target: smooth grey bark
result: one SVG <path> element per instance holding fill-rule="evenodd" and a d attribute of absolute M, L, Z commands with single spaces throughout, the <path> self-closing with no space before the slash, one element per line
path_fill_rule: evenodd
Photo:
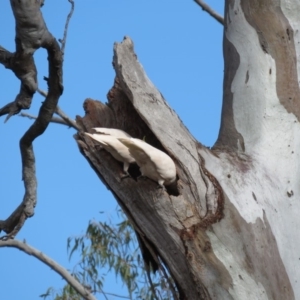
<path fill-rule="evenodd" d="M 55 261 L 40 251 L 32 247 L 26 243 L 16 240 L 8 239 L 10 240 L 2 241 L 0 243 L 0 247 L 9 247 L 18 249 L 29 255 L 33 256 L 49 267 L 57 273 L 69 283 L 84 299 L 89 300 L 96 300 L 96 299 L 91 292 L 77 281 L 65 268 L 60 265 Z"/>

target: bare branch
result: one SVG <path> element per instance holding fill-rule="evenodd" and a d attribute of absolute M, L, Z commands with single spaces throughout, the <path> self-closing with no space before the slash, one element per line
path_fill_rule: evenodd
<path fill-rule="evenodd" d="M 52 117 L 50 121 L 50 123 L 52 123 L 64 125 L 69 127 L 71 126 L 62 119 L 58 117 Z M 26 117 L 30 119 L 35 120 L 37 119 L 37 116 L 34 116 L 30 114 L 24 113 L 23 112 L 19 114 L 19 116 L 24 117 Z"/>
<path fill-rule="evenodd" d="M 0 116 L 7 114 L 6 122 L 12 115 L 19 113 L 23 109 L 27 109 L 30 107 L 33 96 L 37 88 L 37 72 L 33 57 L 34 52 L 40 47 L 49 48 L 52 43 L 54 38 L 48 30 L 42 15 L 40 8 L 44 2 L 40 0 L 36 1 L 26 0 L 21 1 L 17 0 L 10 0 L 12 10 L 15 18 L 16 26 L 16 36 L 15 40 L 16 46 L 16 51 L 13 55 L 1 47 L 0 52 L 2 58 L 0 62 L 13 71 L 18 79 L 20 79 L 21 83 L 20 91 L 16 98 L 13 102 L 9 103 L 0 109 Z"/>
<path fill-rule="evenodd" d="M 5 67 L 10 69 L 10 62 L 12 58 L 14 55 L 14 54 L 10 52 L 1 46 L 0 47 L 0 63 L 4 65 Z"/>
<path fill-rule="evenodd" d="M 37 89 L 38 93 L 46 98 L 47 96 L 47 92 L 44 91 L 38 88 Z"/>
<path fill-rule="evenodd" d="M 55 112 L 56 114 L 60 116 L 60 118 L 52 117 L 51 121 L 49 122 L 65 125 L 71 127 L 78 131 L 80 131 L 80 127 L 77 125 L 76 121 L 67 116 L 60 108 L 61 107 L 57 106 Z M 27 117 L 30 119 L 36 119 L 36 117 L 26 113 L 22 113 L 19 115 L 23 117 Z M 42 90 L 38 88 L 37 90 L 39 94 L 45 97 L 47 97 L 47 92 Z"/>
<path fill-rule="evenodd" d="M 73 0 L 68 0 L 69 3 L 71 3 L 71 9 L 67 17 L 67 18 L 64 31 L 64 35 L 62 40 L 58 40 L 61 42 L 61 49 L 62 55 L 64 58 L 64 53 L 66 42 L 68 29 L 69 23 L 74 11 L 75 4 Z"/>
<path fill-rule="evenodd" d="M 214 18 L 220 23 L 223 25 L 224 25 L 224 18 L 215 11 L 203 1 L 201 0 L 194 0 L 194 2 L 196 2 L 202 9 L 203 10 L 205 11 Z"/>
<path fill-rule="evenodd" d="M 132 299 L 126 296 L 122 296 L 117 294 L 105 292 L 103 291 L 99 291 L 102 293 L 106 295 L 108 295 L 120 298 L 125 299 Z"/>
<path fill-rule="evenodd" d="M 60 116 L 60 118 L 52 118 L 51 122 L 56 123 L 63 124 L 61 125 L 66 125 L 75 129 L 78 131 L 80 131 L 80 127 L 77 125 L 76 121 L 67 116 L 60 108 L 61 107 L 57 106 L 55 112 L 56 114 Z M 47 97 L 47 92 L 44 91 L 38 88 L 37 90 L 42 96 Z M 30 118 L 34 118 L 34 117 L 27 114 L 21 114 L 21 116 L 25 116 Z"/>
<path fill-rule="evenodd" d="M 11 247 L 16 248 L 24 252 L 29 255 L 33 256 L 48 266 L 65 279 L 83 298 L 89 300 L 96 300 L 96 298 L 82 285 L 64 268 L 56 262 L 46 255 L 44 254 L 40 251 L 34 248 L 23 242 L 16 240 L 8 240 L 6 241 L 0 241 L 0 247 Z"/>
<path fill-rule="evenodd" d="M 47 81 L 49 89 L 48 94 L 40 109 L 37 119 L 24 134 L 20 141 L 20 148 L 22 160 L 22 178 L 24 182 L 25 190 L 25 194 L 22 202 L 9 218 L 4 221 L 0 221 L 0 229 L 7 233 L 6 239 L 13 238 L 18 231 L 22 228 L 26 218 L 33 216 L 37 200 L 36 193 L 36 187 L 35 160 L 32 143 L 39 136 L 45 131 L 54 113 L 63 90 L 62 81 L 62 57 L 59 45 L 56 40 L 47 29 L 44 20 L 40 11 L 40 1 L 25 0 L 21 1 L 17 0 L 11 0 L 11 5 L 16 21 L 16 46 L 17 50 L 15 57 L 25 57 L 29 62 L 31 57 L 32 64 L 27 69 L 24 67 L 20 67 L 24 73 L 24 77 L 21 81 L 23 85 L 29 77 L 29 82 L 32 82 L 32 75 L 30 67 L 35 66 L 32 56 L 35 50 L 40 47 L 45 47 L 48 53 L 49 69 L 49 77 Z M 9 111 L 8 116 L 17 113 L 14 111 Z M 22 66 L 25 60 L 19 60 Z M 19 102 L 15 101 L 15 102 L 19 108 Z M 19 99 L 21 102 L 25 99 Z M 31 78 L 28 74 L 31 74 Z"/>
<path fill-rule="evenodd" d="M 8 114 L 5 122 L 13 115 L 19 113 L 23 109 L 27 109 L 30 107 L 32 99 L 37 87 L 37 72 L 36 68 L 32 54 L 29 54 L 24 52 L 18 53 L 11 53 L 2 47 L 0 45 L 0 63 L 4 65 L 8 69 L 12 70 L 18 79 L 20 79 L 21 83 L 20 91 L 13 102 L 10 102 L 0 109 L 0 116 Z"/>
<path fill-rule="evenodd" d="M 80 131 L 80 127 L 77 125 L 76 121 L 75 121 L 70 118 L 61 110 L 59 106 L 57 106 L 55 112 L 58 115 L 64 120 L 66 124 L 67 124 L 71 127 L 72 127 L 78 131 Z"/>
<path fill-rule="evenodd" d="M 11 5 L 13 13 L 15 18 L 16 24 L 16 45 L 17 53 L 21 53 L 34 54 L 35 51 L 41 47 L 46 48 L 52 42 L 53 38 L 52 34 L 48 30 L 43 17 L 40 8 L 43 1 L 21 0 L 23 1 L 15 0 L 10 0 Z"/>
<path fill-rule="evenodd" d="M 155 287 L 151 278 L 149 270 L 146 270 L 147 279 L 150 286 L 150 288 L 152 292 L 154 299 L 159 300 L 159 299 L 156 293 Z"/>
<path fill-rule="evenodd" d="M 9 217 L 4 221 L 0 221 L 0 233 L 2 229 L 5 233 L 9 233 L 8 234 L 1 237 L 0 240 L 7 240 L 11 238 L 14 238 L 18 232 L 22 227 L 26 221 L 27 217 L 24 211 L 23 203 L 21 203 Z"/>

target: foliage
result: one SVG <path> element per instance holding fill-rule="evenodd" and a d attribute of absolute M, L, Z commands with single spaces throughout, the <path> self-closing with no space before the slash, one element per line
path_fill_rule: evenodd
<path fill-rule="evenodd" d="M 85 234 L 81 236 L 68 239 L 67 247 L 70 252 L 70 259 L 75 252 L 79 252 L 81 260 L 74 268 L 72 275 L 95 294 L 103 294 L 106 300 L 110 295 L 121 298 L 150 300 L 154 299 L 169 300 L 173 298 L 169 288 L 168 279 L 160 274 L 152 274 L 153 290 L 147 279 L 147 275 L 134 230 L 130 223 L 120 209 L 117 209 L 118 218 L 122 222 L 115 224 L 110 220 L 103 222 L 90 221 Z M 121 279 L 122 284 L 126 286 L 128 293 L 126 297 L 104 292 L 103 287 L 105 279 L 105 274 L 100 275 L 99 272 L 104 269 L 115 273 L 116 280 Z M 40 297 L 44 299 L 51 297 L 56 300 L 78 300 L 82 299 L 71 286 L 67 284 L 59 293 L 55 289 L 50 288 Z M 154 296 L 153 289 L 156 291 Z"/>

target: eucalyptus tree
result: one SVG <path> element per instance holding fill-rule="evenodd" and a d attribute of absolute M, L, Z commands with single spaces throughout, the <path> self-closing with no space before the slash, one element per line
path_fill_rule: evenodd
<path fill-rule="evenodd" d="M 299 20 L 300 6 L 298 0 L 270 1 L 227 0 L 225 5 L 224 24 L 224 59 L 225 65 L 221 127 L 217 141 L 211 149 L 204 146 L 193 137 L 147 76 L 134 51 L 133 41 L 128 37 L 114 45 L 113 65 L 116 73 L 115 82 L 108 94 L 108 104 L 89 99 L 84 102 L 85 117 L 77 117 L 75 126 L 79 130 L 75 138 L 80 150 L 104 184 L 110 189 L 130 221 L 137 234 L 147 269 L 171 274 L 170 288 L 175 299 L 298 299 L 300 295 L 300 285 L 298 281 L 300 273 L 297 234 L 300 227 L 299 148 L 300 131 L 299 120 L 299 81 L 298 77 L 300 60 Z M 177 170 L 176 186 L 165 189 L 157 189 L 157 183 L 139 179 L 139 169 L 133 166 L 128 170 L 131 177 L 122 179 L 122 165 L 106 151 L 101 151 L 82 133 L 91 131 L 93 127 L 118 128 L 133 136 L 144 140 L 153 146 L 165 152 L 174 160 Z M 10 238 L 26 217 L 31 216 L 31 210 L 27 211 L 29 200 L 25 196 L 21 211 L 24 218 L 13 218 L 14 222 L 3 221 L 0 226 Z M 59 72 L 55 71 L 49 75 L 49 91 L 45 103 L 52 95 L 51 83 L 55 86 L 55 100 L 61 91 Z M 5 108 L 8 115 L 15 113 L 16 103 Z M 30 6 L 38 1 L 22 0 Z M 33 41 L 30 49 L 41 46 Z M 16 5 L 14 12 L 17 21 L 16 6 L 18 1 L 10 1 Z M 36 87 L 31 87 L 25 91 L 32 93 Z M 24 87 L 24 79 L 16 72 Z M 9 53 L 1 50 L 0 55 Z"/>

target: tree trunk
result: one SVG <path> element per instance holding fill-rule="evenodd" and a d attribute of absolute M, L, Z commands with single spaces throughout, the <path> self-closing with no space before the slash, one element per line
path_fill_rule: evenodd
<path fill-rule="evenodd" d="M 152 145 L 168 153 L 176 163 L 178 180 L 176 189 L 159 190 L 151 180 L 137 180 L 138 168 L 133 165 L 129 170 L 132 177 L 121 180 L 122 165 L 104 150 L 99 150 L 92 141 L 80 133 L 76 136 L 80 149 L 100 178 L 112 192 L 132 222 L 146 250 L 156 263 L 163 262 L 175 280 L 181 299 L 300 299 L 300 256 L 296 233 L 300 228 L 299 144 L 300 140 L 299 67 L 299 25 L 300 5 L 299 1 L 243 0 L 239 1 L 227 0 L 225 10 L 224 47 L 225 69 L 222 121 L 218 139 L 213 149 L 207 149 L 194 139 L 176 114 L 168 105 L 161 94 L 148 79 L 134 52 L 132 42 L 128 37 L 120 44 L 115 44 L 113 62 L 116 73 L 115 84 L 108 94 L 108 105 L 89 99 L 85 101 L 85 117 L 76 120 L 86 132 L 93 127 L 107 127 L 123 129 L 131 135 L 145 140 Z"/>

